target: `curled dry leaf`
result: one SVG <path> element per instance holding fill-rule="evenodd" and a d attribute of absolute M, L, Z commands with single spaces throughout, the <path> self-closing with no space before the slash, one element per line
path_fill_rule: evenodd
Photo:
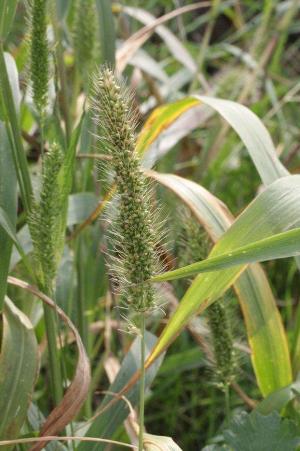
<path fill-rule="evenodd" d="M 88 358 L 80 336 L 74 325 L 64 311 L 57 306 L 54 301 L 34 287 L 22 280 L 13 277 L 9 277 L 8 282 L 13 285 L 17 286 L 28 291 L 39 298 L 45 303 L 55 310 L 61 318 L 71 330 L 74 335 L 78 350 L 78 360 L 74 378 L 67 390 L 60 404 L 55 407 L 47 418 L 40 433 L 40 437 L 47 436 L 54 436 L 66 426 L 77 415 L 86 399 L 88 393 L 90 382 L 90 368 Z M 32 447 L 30 451 L 39 451 L 44 447 L 46 442 L 41 441 Z"/>
<path fill-rule="evenodd" d="M 182 449 L 175 443 L 171 437 L 154 435 L 147 433 L 143 433 L 143 447 L 144 451 L 182 451 Z M 132 425 L 137 435 L 139 435 L 139 424 L 133 420 Z"/>
<path fill-rule="evenodd" d="M 182 451 L 182 449 L 174 442 L 172 438 L 164 436 L 160 436 L 149 434 L 144 434 L 144 440 L 143 442 L 145 451 Z"/>

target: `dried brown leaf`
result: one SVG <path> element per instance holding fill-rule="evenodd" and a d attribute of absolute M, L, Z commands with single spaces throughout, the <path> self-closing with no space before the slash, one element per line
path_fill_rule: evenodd
<path fill-rule="evenodd" d="M 40 433 L 40 437 L 47 436 L 53 436 L 65 428 L 80 410 L 87 396 L 90 383 L 90 370 L 89 361 L 80 336 L 76 328 L 64 311 L 57 306 L 53 300 L 33 286 L 22 280 L 10 276 L 7 281 L 13 285 L 17 286 L 31 293 L 55 310 L 60 317 L 72 331 L 78 350 L 78 359 L 74 378 L 67 390 L 61 402 L 55 407 L 47 418 Z M 30 451 L 39 451 L 45 446 L 46 442 L 41 441 L 33 446 Z"/>

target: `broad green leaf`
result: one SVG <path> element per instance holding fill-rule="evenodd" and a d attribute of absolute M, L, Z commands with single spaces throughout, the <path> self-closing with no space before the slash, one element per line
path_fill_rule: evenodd
<path fill-rule="evenodd" d="M 13 439 L 18 437 L 22 425 L 26 417 L 27 411 L 31 398 L 38 369 L 38 352 L 37 343 L 32 325 L 29 320 L 22 312 L 17 309 L 9 299 L 6 299 L 3 317 L 3 327 L 0 360 L 0 439 Z M 3 447 L 3 450 L 11 448 Z"/>
<path fill-rule="evenodd" d="M 16 8 L 18 1 L 19 0 L 0 0 L 0 13 L 1 11 L 0 18 L 0 41 L 4 41 L 8 34 L 11 28 L 14 19 Z"/>
<path fill-rule="evenodd" d="M 194 314 L 203 310 L 235 282 L 235 288 L 237 292 L 245 320 L 249 342 L 252 352 L 251 356 L 259 387 L 264 396 L 291 383 L 292 378 L 290 361 L 286 338 L 279 313 L 264 273 L 258 265 L 252 265 L 237 279 L 245 267 L 239 267 L 223 270 L 217 273 L 202 274 L 197 277 L 183 298 L 177 310 L 164 330 L 149 359 L 149 364 L 166 348 Z M 192 211 L 215 242 L 228 229 L 213 250 L 211 256 L 218 255 L 231 250 L 233 242 L 240 246 L 252 240 L 251 236 L 256 238 L 267 236 L 298 224 L 300 209 L 300 176 L 292 176 L 283 178 L 275 182 L 248 207 L 230 228 L 233 219 L 224 205 L 210 193 L 197 184 L 174 175 L 167 175 L 150 172 L 149 174 L 156 180 L 171 189 Z"/>
<path fill-rule="evenodd" d="M 119 400 L 95 419 L 93 423 L 85 435 L 91 437 L 111 438 L 116 430 L 120 426 L 130 413 L 127 405 L 123 400 Z M 132 375 L 136 373 L 140 366 L 140 339 L 136 338 L 132 345 L 123 362 L 119 372 L 111 386 L 108 392 L 116 393 L 120 392 Z M 161 358 L 154 363 L 156 364 L 146 372 L 146 386 L 149 387 L 155 376 L 163 359 Z M 81 451 L 99 451 L 105 449 L 105 445 L 97 443 L 94 444 L 81 442 L 78 448 Z M 126 397 L 134 407 L 137 404 L 139 395 L 139 383 L 137 383 L 130 391 L 126 393 Z M 146 331 L 146 350 L 148 354 L 156 342 L 156 337 Z M 100 405 L 99 410 L 103 409 L 114 397 L 107 394 Z"/>
<path fill-rule="evenodd" d="M 197 262 L 175 270 L 166 272 L 151 279 L 155 282 L 180 279 L 178 278 L 188 277 L 199 273 L 216 271 L 238 265 L 260 262 L 294 256 L 300 255 L 300 227 L 292 230 L 274 235 L 270 237 L 257 241 L 230 251 L 229 253 Z"/>
<path fill-rule="evenodd" d="M 253 412 L 257 411 L 258 412 L 264 415 L 270 414 L 275 411 L 281 412 L 282 409 L 292 400 L 299 396 L 300 392 L 300 381 L 296 381 L 287 386 L 275 391 L 267 396 L 263 401 L 258 404 Z"/>
<path fill-rule="evenodd" d="M 1 250 L 0 271 L 0 312 L 1 312 L 5 294 L 6 294 L 7 278 L 9 268 L 9 264 L 12 250 L 12 242 L 7 239 L 7 232 L 15 234 L 15 227 L 17 211 L 17 200 L 16 177 L 13 161 L 10 149 L 10 145 L 5 128 L 4 124 L 0 121 L 0 227 L 0 246 Z M 7 226 L 10 231 L 2 229 Z"/>
<path fill-rule="evenodd" d="M 224 432 L 225 443 L 229 446 L 231 451 L 256 451 L 260 450 L 267 451 L 295 451 L 300 443 L 300 437 L 297 425 L 288 419 L 282 419 L 276 411 L 268 416 L 264 416 L 256 412 L 255 414 L 248 414 L 242 411 L 231 424 L 229 429 Z"/>

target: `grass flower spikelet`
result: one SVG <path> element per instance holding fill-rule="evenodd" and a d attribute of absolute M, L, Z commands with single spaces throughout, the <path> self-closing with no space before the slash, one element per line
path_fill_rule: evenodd
<path fill-rule="evenodd" d="M 58 175 L 63 162 L 63 155 L 58 145 L 54 144 L 45 156 L 44 161 L 42 179 L 42 184 L 39 203 L 35 203 L 31 215 L 29 223 L 34 246 L 34 255 L 39 268 L 39 278 L 42 286 L 49 286 L 54 279 L 57 271 L 58 257 L 57 252 L 60 247 L 59 243 L 60 235 L 61 195 L 58 180 Z"/>
<path fill-rule="evenodd" d="M 216 301 L 209 307 L 208 312 L 209 325 L 212 337 L 212 342 L 214 350 L 214 356 L 216 368 L 216 376 L 217 382 L 221 389 L 223 389 L 233 381 L 236 369 L 235 352 L 233 345 L 233 340 L 230 321 L 229 320 L 226 308 L 223 300 Z"/>

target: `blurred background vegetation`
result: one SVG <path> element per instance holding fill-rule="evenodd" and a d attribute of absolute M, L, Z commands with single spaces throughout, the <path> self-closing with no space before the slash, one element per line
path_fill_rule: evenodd
<path fill-rule="evenodd" d="M 130 61 L 124 73 L 128 85 L 135 90 L 135 102 L 138 112 L 138 130 L 156 106 L 177 100 L 189 94 L 206 94 L 236 101 L 248 106 L 259 116 L 271 134 L 281 160 L 292 174 L 300 171 L 300 136 L 299 113 L 300 89 L 300 0 L 211 0 L 208 6 L 187 12 L 167 21 L 151 35 Z M 218 387 L 214 366 L 210 364 L 190 330 L 185 330 L 171 347 L 147 396 L 146 409 L 146 427 L 151 433 L 171 436 L 185 450 L 199 450 L 220 432 L 225 420 L 224 395 Z M 201 184 L 224 202 L 236 216 L 260 191 L 260 179 L 246 151 L 237 135 L 219 117 L 206 109 L 200 112 L 197 124 L 177 139 L 156 163 L 155 168 L 160 172 L 172 172 Z M 103 238 L 102 227 L 97 221 L 82 232 L 73 247 L 65 250 L 58 278 L 56 295 L 57 301 L 80 327 L 79 303 L 70 301 L 77 296 L 84 298 L 86 316 L 91 324 L 104 320 L 105 311 L 120 321 L 119 312 L 108 302 L 106 293 L 110 282 L 105 275 L 105 261 L 102 251 L 106 244 Z M 126 0 L 112 4 L 116 40 L 116 47 L 149 21 L 192 3 L 184 0 Z M 300 289 L 295 262 L 272 262 L 264 265 L 275 294 L 287 331 L 293 326 L 295 310 L 299 302 Z M 167 217 L 168 237 L 168 257 L 171 266 L 191 263 L 191 255 L 185 255 L 187 238 L 178 218 L 187 213 L 177 206 L 174 195 L 159 187 L 157 193 L 163 204 L 162 215 Z M 235 380 L 250 398 L 259 398 L 248 353 L 243 350 L 247 348 L 244 326 L 234 292 L 225 295 L 230 297 L 230 318 L 237 347 L 237 366 Z M 103 366 L 104 356 L 111 352 L 121 358 L 131 339 L 116 329 L 110 332 L 110 344 L 97 334 L 88 339 L 89 354 L 93 357 L 94 387 L 98 392 L 107 389 L 108 383 Z M 28 72 L 26 37 L 25 4 L 19 2 L 15 23 L 6 46 L 15 58 L 21 79 L 21 86 L 26 87 Z M 93 160 L 79 159 L 72 193 L 87 192 L 91 194 L 85 199 L 90 211 L 95 207 L 97 199 L 92 193 L 102 195 L 103 190 L 98 169 Z M 39 142 L 40 138 L 33 111 L 23 102 L 21 114 L 23 137 L 26 142 L 32 177 L 38 179 L 40 149 Z M 60 0 L 60 13 L 67 26 L 62 32 L 61 39 L 69 84 L 74 83 L 74 43 L 70 29 L 74 29 L 76 1 Z M 32 318 L 37 314 L 36 325 L 41 338 L 44 330 L 34 301 L 28 302 L 18 290 L 10 288 L 10 294 Z M 47 377 L 43 367 L 34 398 L 42 410 L 48 410 L 44 395 Z M 94 51 L 94 63 L 103 63 L 103 45 L 109 47 L 112 42 L 103 43 L 99 29 Z M 234 413 L 245 408 L 245 403 L 235 391 L 231 390 L 230 403 Z M 174 299 L 180 299 L 189 282 L 174 283 Z M 75 354 L 70 349 L 64 356 L 67 375 L 74 362 Z M 90 153 L 94 152 L 88 135 L 81 140 L 80 151 Z M 164 318 L 158 317 L 154 326 L 157 332 L 162 329 Z M 90 409 L 98 406 L 100 397 L 95 396 L 90 402 Z M 83 81 L 77 92 L 85 91 L 86 74 L 82 74 Z M 207 314 L 196 326 L 206 328 Z M 52 124 L 46 123 L 47 136 L 53 133 Z M 22 213 L 19 217 L 18 230 L 24 225 Z M 24 269 L 20 264 L 16 271 L 20 277 Z M 203 258 L 211 244 L 207 242 L 203 251 Z M 124 431 L 120 430 L 118 439 L 125 439 Z M 178 40 L 182 47 L 176 47 Z"/>

